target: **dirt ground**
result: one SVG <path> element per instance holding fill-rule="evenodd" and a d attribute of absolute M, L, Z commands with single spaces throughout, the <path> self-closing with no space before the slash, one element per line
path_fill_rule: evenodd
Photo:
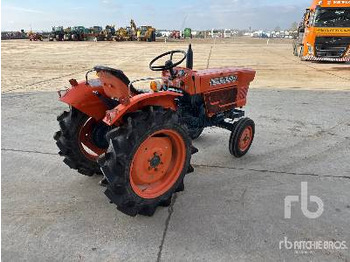
<path fill-rule="evenodd" d="M 174 49 L 181 49 L 186 50 L 189 40 L 184 41 L 147 43 L 143 42 L 32 42 L 25 40 L 1 41 L 2 69 L 2 76 L 1 81 L 3 93 L 14 92 L 35 91 L 39 90 L 52 91 L 61 89 L 68 85 L 68 79 L 72 78 L 83 79 L 86 71 L 96 65 L 106 65 L 123 70 L 130 79 L 148 76 L 156 76 L 160 74 L 149 71 L 148 64 L 152 58 L 163 52 Z M 335 90 L 350 90 L 350 64 L 332 63 L 320 63 L 302 62 L 291 54 L 291 40 L 273 40 L 241 38 L 223 40 L 192 40 L 194 52 L 194 69 L 203 69 L 207 67 L 209 59 L 209 67 L 225 67 L 229 66 L 248 67 L 257 70 L 256 79 L 252 85 L 253 88 L 263 88 Z"/>

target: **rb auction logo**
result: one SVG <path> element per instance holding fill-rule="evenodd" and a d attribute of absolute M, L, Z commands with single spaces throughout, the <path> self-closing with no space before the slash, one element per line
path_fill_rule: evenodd
<path fill-rule="evenodd" d="M 289 196 L 285 197 L 284 205 L 284 215 L 285 219 L 291 219 L 291 215 L 292 203 L 295 202 L 299 202 L 301 198 L 301 209 L 306 218 L 313 219 L 315 219 L 320 217 L 324 211 L 324 204 L 322 200 L 318 197 L 313 195 L 310 196 L 310 202 L 313 202 L 317 204 L 318 208 L 316 212 L 313 212 L 309 211 L 308 206 L 308 183 L 306 182 L 301 182 L 301 196 Z"/>

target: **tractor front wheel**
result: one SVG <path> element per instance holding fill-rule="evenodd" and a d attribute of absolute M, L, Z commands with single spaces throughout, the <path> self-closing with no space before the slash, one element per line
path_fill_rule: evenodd
<path fill-rule="evenodd" d="M 238 158 L 242 157 L 247 154 L 252 144 L 254 138 L 255 132 L 255 125 L 254 121 L 248 118 L 242 118 L 236 123 L 235 124 L 234 128 L 232 131 L 229 142 L 229 147 L 230 153 L 234 156 Z"/>
<path fill-rule="evenodd" d="M 105 134 L 111 129 L 101 121 L 97 121 L 76 109 L 72 108 L 69 112 L 64 112 L 59 116 L 57 117 L 60 127 L 60 131 L 56 132 L 54 136 L 57 145 L 60 150 L 59 154 L 64 157 L 64 163 L 68 165 L 70 168 L 78 170 L 78 172 L 84 175 L 91 176 L 94 174 L 100 174 L 102 173 L 97 162 L 97 158 L 106 151 L 108 145 Z"/>
<path fill-rule="evenodd" d="M 158 206 L 169 206 L 173 193 L 184 190 L 183 182 L 185 174 L 194 170 L 190 165 L 191 153 L 192 148 L 191 144 L 191 140 L 183 126 L 179 122 L 178 116 L 175 112 L 161 108 L 155 108 L 151 107 L 131 114 L 126 117 L 124 126 L 111 130 L 107 135 L 110 144 L 106 153 L 100 157 L 98 161 L 105 176 L 108 182 L 105 194 L 111 201 L 117 205 L 117 209 L 126 214 L 132 216 L 139 214 L 143 215 L 152 216 Z"/>

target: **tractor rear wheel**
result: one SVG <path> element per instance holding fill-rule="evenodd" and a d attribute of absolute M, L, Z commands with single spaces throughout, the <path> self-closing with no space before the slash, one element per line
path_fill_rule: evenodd
<path fill-rule="evenodd" d="M 106 153 L 100 157 L 98 161 L 105 176 L 108 182 L 105 194 L 111 201 L 117 205 L 117 209 L 126 214 L 131 216 L 142 215 L 152 216 L 158 206 L 167 206 L 171 204 L 172 195 L 176 192 L 184 190 L 183 180 L 186 173 L 192 172 L 193 168 L 190 165 L 191 154 L 193 150 L 191 144 L 191 140 L 186 130 L 179 122 L 178 116 L 175 112 L 161 108 L 155 108 L 151 107 L 133 113 L 127 116 L 124 125 L 118 128 L 113 129 L 107 135 L 110 144 Z"/>
<path fill-rule="evenodd" d="M 105 135 L 110 128 L 101 121 L 99 122 L 76 109 L 72 108 L 69 112 L 64 112 L 59 116 L 57 117 L 60 127 L 60 131 L 56 132 L 54 136 L 57 145 L 60 150 L 59 154 L 64 157 L 64 163 L 68 165 L 70 168 L 78 170 L 78 172 L 84 175 L 91 176 L 94 174 L 102 174 L 96 159 L 107 150 L 108 144 Z"/>
<path fill-rule="evenodd" d="M 232 131 L 229 142 L 229 147 L 230 153 L 234 156 L 238 158 L 243 157 L 249 150 L 252 144 L 254 138 L 255 132 L 255 125 L 254 121 L 248 118 L 242 118 L 236 123 L 235 124 L 234 128 Z"/>
<path fill-rule="evenodd" d="M 189 128 L 188 132 L 192 140 L 194 140 L 200 137 L 202 133 L 204 130 L 203 126 L 202 128 L 190 129 Z"/>

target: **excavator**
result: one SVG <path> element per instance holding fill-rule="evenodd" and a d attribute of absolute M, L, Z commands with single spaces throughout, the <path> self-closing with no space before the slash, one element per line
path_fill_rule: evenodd
<path fill-rule="evenodd" d="M 133 41 L 137 40 L 137 27 L 133 19 L 131 19 L 130 24 L 130 33 L 129 33 L 131 37 L 131 39 L 129 40 Z"/>
<path fill-rule="evenodd" d="M 125 27 L 120 27 L 116 32 L 116 41 L 133 41 L 137 40 L 137 28 L 135 23 L 133 19 L 131 19 L 130 24 L 130 26 L 123 28 Z"/>
<path fill-rule="evenodd" d="M 125 27 L 120 27 L 116 32 L 116 40 L 119 41 L 136 41 L 134 40 L 142 41 L 146 41 L 150 42 L 155 41 L 155 30 L 156 29 L 151 26 L 140 26 L 138 29 L 133 19 L 131 19 L 130 24 L 130 26 L 123 28 Z"/>

